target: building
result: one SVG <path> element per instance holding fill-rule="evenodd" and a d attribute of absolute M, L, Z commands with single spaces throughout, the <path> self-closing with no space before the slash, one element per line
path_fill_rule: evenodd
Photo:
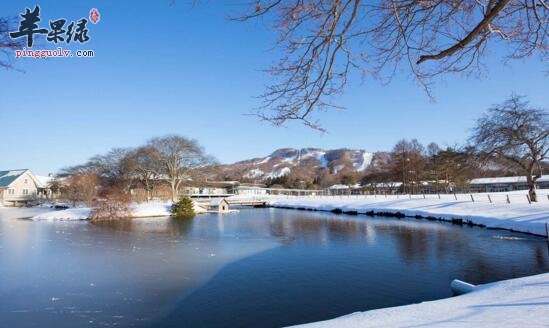
<path fill-rule="evenodd" d="M 236 187 L 236 190 L 237 194 L 242 195 L 254 196 L 257 195 L 264 195 L 268 194 L 268 188 L 267 188 L 263 185 L 245 184 L 241 184 Z"/>
<path fill-rule="evenodd" d="M 226 198 L 220 198 L 216 199 L 212 199 L 209 204 L 209 210 L 212 211 L 216 211 L 220 213 L 224 213 L 229 212 L 229 203 L 224 199 Z"/>
<path fill-rule="evenodd" d="M 528 190 L 528 187 L 525 176 L 512 176 L 510 177 L 479 178 L 473 179 L 470 182 L 470 192 L 503 192 L 517 190 Z M 544 175 L 537 180 L 536 184 L 538 189 L 549 189 L 549 175 Z"/>
<path fill-rule="evenodd" d="M 0 205 L 7 206 L 19 206 L 28 204 L 42 198 L 47 198 L 52 194 L 48 186 L 48 180 L 45 176 L 42 181 L 39 179 L 28 169 L 21 169 L 17 170 L 0 171 Z"/>
<path fill-rule="evenodd" d="M 368 186 L 368 190 L 370 193 L 379 194 L 394 194 L 401 193 L 403 185 L 402 182 L 381 182 L 379 183 L 373 183 L 369 185 Z"/>

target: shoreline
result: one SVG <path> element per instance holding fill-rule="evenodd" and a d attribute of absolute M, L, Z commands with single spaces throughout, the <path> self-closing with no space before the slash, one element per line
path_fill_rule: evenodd
<path fill-rule="evenodd" d="M 358 327 L 401 327 L 422 326 L 467 327 L 543 327 L 543 318 L 547 316 L 547 308 L 549 304 L 549 273 L 544 273 L 524 277 L 499 281 L 475 286 L 471 292 L 458 296 L 406 305 L 376 309 L 361 312 L 357 312 L 327 320 L 297 325 L 292 327 L 310 328 L 339 327 L 343 328 Z"/>
<path fill-rule="evenodd" d="M 479 326 L 490 327 L 538 326 L 549 304 L 549 272 L 535 275 L 494 282 L 477 286 L 467 294 L 431 301 L 399 306 L 357 312 L 327 320 L 299 325 L 293 327 L 311 328 L 338 327 L 374 327 L 387 326 L 391 327 L 445 324 L 441 326 L 462 327 Z M 548 238 L 546 225 L 549 221 L 549 204 L 537 204 L 530 208 L 531 221 L 521 221 L 525 213 L 520 211 L 530 205 L 489 204 L 493 209 L 492 214 L 472 215 L 463 207 L 477 209 L 487 204 L 452 202 L 437 200 L 388 200 L 346 199 L 331 197 L 317 197 L 303 198 L 274 199 L 268 202 L 268 206 L 296 210 L 331 212 L 337 214 L 377 216 L 447 222 L 452 224 L 474 226 L 490 229 L 505 230 Z M 441 206 L 448 209 L 455 205 L 458 210 L 435 210 Z M 496 212 L 505 213 L 504 218 L 493 216 Z M 478 307 L 480 315 L 471 315 Z M 506 311 L 497 310 L 504 306 Z M 535 298 L 536 302 L 527 302 Z"/>
<path fill-rule="evenodd" d="M 302 211 L 309 211 L 330 212 L 336 214 L 342 214 L 354 216 L 363 215 L 371 217 L 378 216 L 382 217 L 403 219 L 406 218 L 412 218 L 418 220 L 422 220 L 444 222 L 462 226 L 467 225 L 467 226 L 483 228 L 494 230 L 503 230 L 517 233 L 521 233 L 533 236 L 542 237 L 548 237 L 544 234 L 539 234 L 506 228 L 498 227 L 492 227 L 459 218 L 447 219 L 440 217 L 416 215 L 412 216 L 403 214 L 402 212 L 384 212 L 386 211 L 378 212 L 371 211 L 364 213 L 360 213 L 356 211 L 343 211 L 337 208 L 331 211 L 325 210 L 302 208 L 269 205 L 269 207 Z"/>
<path fill-rule="evenodd" d="M 529 204 L 502 204 L 456 201 L 433 199 L 402 199 L 383 200 L 362 198 L 339 198 L 331 196 L 325 197 L 305 197 L 270 199 L 267 205 L 276 208 L 281 208 L 301 210 L 331 212 L 337 214 L 379 216 L 401 218 L 412 218 L 433 221 L 441 221 L 459 225 L 475 226 L 490 229 L 499 229 L 539 236 L 547 238 L 547 224 L 549 224 L 549 203 Z"/>

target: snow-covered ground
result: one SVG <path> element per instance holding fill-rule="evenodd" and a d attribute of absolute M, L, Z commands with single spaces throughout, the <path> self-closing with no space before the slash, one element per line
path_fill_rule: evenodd
<path fill-rule="evenodd" d="M 477 199 L 473 202 L 468 195 L 460 195 L 457 200 L 451 195 L 445 195 L 439 199 L 435 194 L 425 198 L 417 195 L 410 199 L 409 196 L 391 196 L 386 198 L 382 196 L 331 196 L 271 197 L 269 203 L 272 207 L 279 207 L 328 211 L 340 210 L 344 212 L 355 212 L 359 214 L 374 213 L 389 213 L 394 214 L 398 213 L 412 217 L 418 216 L 427 217 L 450 221 L 454 219 L 461 219 L 464 223 L 470 222 L 492 228 L 500 228 L 546 236 L 546 223 L 549 223 L 549 202 L 544 194 L 540 193 L 540 202 L 529 204 L 523 194 L 511 193 L 511 203 L 505 202 L 506 194 L 491 194 L 492 203 L 489 202 L 486 194 L 472 194 Z"/>
<path fill-rule="evenodd" d="M 135 203 L 130 206 L 131 217 L 135 218 L 146 217 L 154 217 L 169 216 L 172 202 L 167 202 L 151 201 L 153 202 L 139 203 Z M 86 220 L 90 217 L 91 209 L 83 207 L 84 208 L 70 208 L 65 210 L 46 212 L 32 217 L 31 220 Z M 197 214 L 204 213 L 207 211 L 195 203 L 194 204 L 194 209 Z"/>
<path fill-rule="evenodd" d="M 52 220 L 50 221 L 57 220 L 63 221 L 82 220 L 87 220 L 91 212 L 89 208 L 71 208 L 69 209 L 61 210 L 57 211 L 53 211 L 44 213 L 31 217 L 31 220 Z"/>
<path fill-rule="evenodd" d="M 330 320 L 299 326 L 310 328 L 339 327 L 341 328 L 356 327 L 487 327 L 549 327 L 549 273 L 476 286 L 473 292 L 456 297 L 410 305 L 359 312 Z"/>

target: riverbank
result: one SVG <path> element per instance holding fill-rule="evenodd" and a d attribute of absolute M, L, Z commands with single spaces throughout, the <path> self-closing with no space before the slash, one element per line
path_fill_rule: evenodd
<path fill-rule="evenodd" d="M 541 326 L 546 316 L 549 303 L 549 273 L 509 280 L 478 286 L 471 293 L 457 297 L 410 305 L 355 313 L 330 320 L 300 326 L 311 328 L 333 327 L 385 327 L 420 326 L 469 327 L 473 326 L 494 327 Z M 546 236 L 546 225 L 549 221 L 549 203 L 518 204 L 463 201 L 444 199 L 386 199 L 358 197 L 292 197 L 284 199 L 273 199 L 268 204 L 273 207 L 307 210 L 330 211 L 340 213 L 360 214 L 423 218 L 484 226 Z"/>
<path fill-rule="evenodd" d="M 152 202 L 140 203 L 134 203 L 130 205 L 130 218 L 157 217 L 171 216 L 171 210 L 172 202 L 150 201 Z M 58 220 L 63 221 L 75 221 L 88 220 L 91 215 L 92 208 L 83 207 L 81 208 L 72 208 L 56 211 L 51 211 L 33 216 L 29 219 L 34 220 L 41 220 L 54 221 Z M 194 209 L 197 214 L 205 213 L 206 210 L 194 203 Z"/>
<path fill-rule="evenodd" d="M 547 236 L 546 225 L 549 221 L 549 202 L 531 203 L 510 203 L 500 202 L 496 203 L 448 199 L 426 198 L 413 199 L 405 198 L 398 198 L 386 199 L 382 196 L 377 198 L 360 196 L 342 197 L 335 196 L 331 197 L 295 197 L 271 199 L 268 204 L 273 207 L 336 212 L 354 214 L 383 215 L 390 216 L 422 218 L 483 226 L 490 228 L 497 228 L 543 236 Z"/>
<path fill-rule="evenodd" d="M 309 328 L 338 327 L 342 328 L 353 327 L 408 327 L 412 326 L 463 327 L 540 327 L 547 324 L 547 312 L 549 305 L 549 273 L 521 278 L 508 280 L 477 286 L 472 293 L 446 299 L 404 306 L 381 309 L 355 313 L 330 320 L 298 326 Z"/>

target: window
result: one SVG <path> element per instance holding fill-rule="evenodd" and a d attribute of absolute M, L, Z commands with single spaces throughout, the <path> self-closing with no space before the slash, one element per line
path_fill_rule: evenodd
<path fill-rule="evenodd" d="M 8 189 L 8 195 L 14 195 L 15 194 L 15 190 L 13 189 Z"/>
<path fill-rule="evenodd" d="M 28 179 L 25 179 L 24 182 L 24 184 L 28 184 Z"/>
<path fill-rule="evenodd" d="M 28 195 L 29 193 L 28 189 L 23 189 L 22 192 L 23 195 Z"/>

